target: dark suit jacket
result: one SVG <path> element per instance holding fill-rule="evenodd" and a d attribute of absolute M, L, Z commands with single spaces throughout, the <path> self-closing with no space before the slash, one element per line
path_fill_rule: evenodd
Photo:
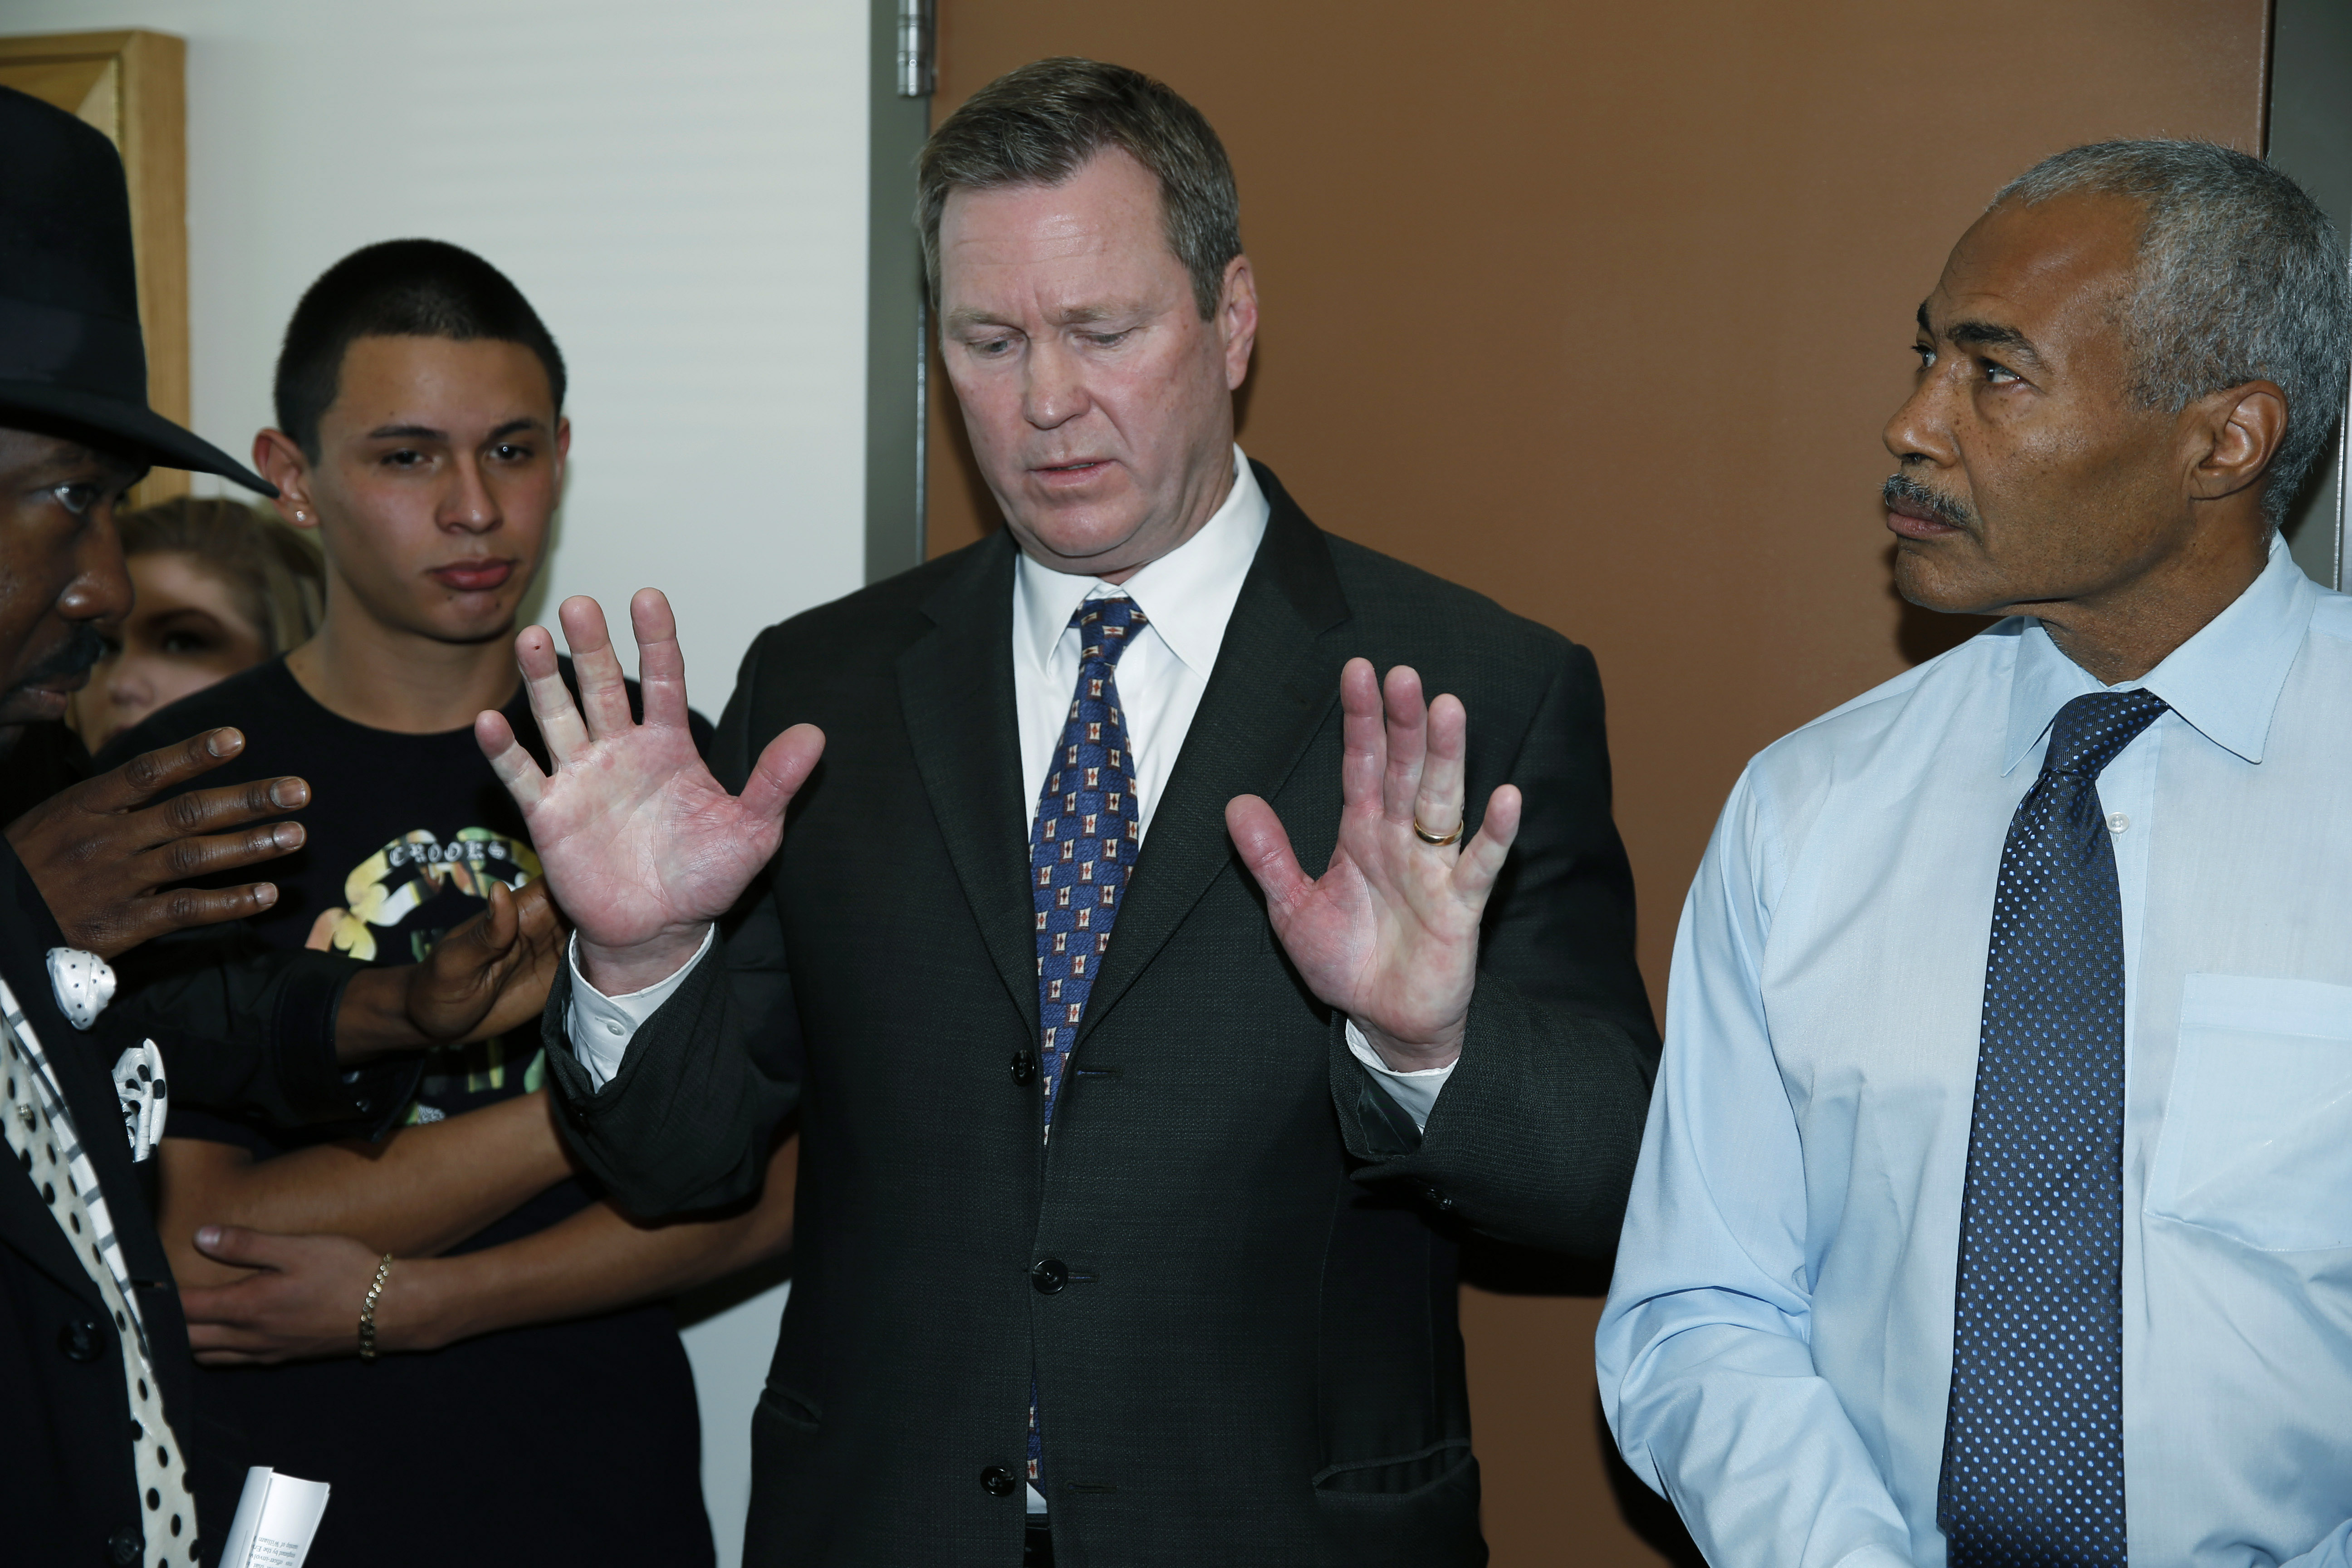
<path fill-rule="evenodd" d="M 131 1458 L 123 1364 L 105 1300 L 72 1252 L 33 1182 L 11 1171 L 0 1175 L 0 1561 L 41 1564 L 138 1563 L 140 1530 L 165 1528 L 141 1505 Z M 307 1064 L 289 1063 L 261 1036 L 233 1045 L 130 1027 L 110 1010 L 89 1035 L 75 1030 L 56 1008 L 45 953 L 65 941 L 16 857 L 0 840 L 0 971 L 37 1036 L 93 1164 L 142 1306 L 167 1419 L 195 1461 L 206 1494 L 235 1490 L 234 1479 L 205 1473 L 215 1441 L 194 1401 L 186 1332 L 143 1178 L 153 1167 L 132 1165 L 110 1069 L 117 1054 L 142 1033 L 153 1033 L 165 1055 L 167 1079 L 174 1096 L 257 1106 L 286 1115 L 295 1104 L 330 1104 L 352 1113 L 330 1049 Z M 199 1521 L 210 1562 L 230 1523 L 223 1518 Z"/>
<path fill-rule="evenodd" d="M 1633 954 L 1631 878 L 1611 817 L 1601 692 L 1589 654 L 1476 595 L 1318 531 L 1262 468 L 1273 516 L 1136 868 L 1076 1043 L 1049 1152 L 1040 1145 L 1040 1092 L 1010 1066 L 1037 1037 L 1035 962 L 1010 647 L 1014 546 L 1002 535 L 772 628 L 752 647 L 719 729 L 719 773 L 738 788 L 764 742 L 793 721 L 814 721 L 829 737 L 822 769 L 795 803 L 779 858 L 729 929 L 724 964 L 706 962 L 639 1033 L 617 1079 L 595 1093 L 560 1042 L 565 991 L 546 1016 L 573 1145 L 621 1204 L 652 1215 L 723 1203 L 756 1184 L 768 1129 L 797 1107 L 803 1141 L 794 1288 L 755 1430 L 748 1562 L 1016 1563 L 1024 1521 L 1022 1491 L 983 1479 L 1022 1468 L 1034 1368 L 1057 1561 L 1070 1568 L 1219 1563 L 1439 1565 L 1484 1562 L 1455 1303 L 1454 1225 L 1594 1256 L 1613 1248 L 1657 1047 Z M 1288 966 L 1222 820 L 1234 795 L 1268 797 L 1310 869 L 1330 857 L 1340 811 L 1339 670 L 1353 656 L 1411 665 L 1468 707 L 1473 810 L 1507 779 L 1527 792 L 1526 823 L 1489 918 L 1465 1054 L 1422 1137 L 1349 1054 L 1342 1027 Z M 1048 1294 L 1032 1272 L 1058 1259 L 1068 1283 Z"/>

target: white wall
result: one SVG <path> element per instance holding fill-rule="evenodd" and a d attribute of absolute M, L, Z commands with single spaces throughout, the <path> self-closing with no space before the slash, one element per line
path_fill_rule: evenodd
<path fill-rule="evenodd" d="M 188 38 L 193 421 L 199 433 L 239 456 L 269 418 L 270 370 L 287 317 L 304 286 L 341 255 L 375 239 L 422 234 L 476 248 L 516 280 L 555 333 L 572 372 L 572 468 L 545 603 L 587 592 L 615 611 L 637 586 L 660 585 L 678 606 L 696 704 L 715 718 L 741 653 L 760 627 L 857 586 L 862 567 L 867 5 L 860 0 L 0 0 L 0 28 L 12 32 L 142 25 Z"/>
<path fill-rule="evenodd" d="M 194 425 L 201 434 L 240 456 L 269 416 L 270 369 L 287 316 L 308 281 L 357 245 L 397 236 L 430 235 L 477 249 L 515 279 L 556 334 L 572 372 L 572 465 L 544 604 L 585 592 L 617 612 L 637 586 L 662 586 L 678 608 L 695 703 L 715 718 L 743 649 L 761 626 L 857 586 L 862 559 L 867 5 L 865 0 L 0 0 L 0 29 L 12 33 L 143 26 L 187 38 Z M 747 1420 L 782 1301 L 772 1291 L 688 1332 L 706 1408 L 706 1482 L 724 1562 L 735 1562 L 748 1484 Z"/>

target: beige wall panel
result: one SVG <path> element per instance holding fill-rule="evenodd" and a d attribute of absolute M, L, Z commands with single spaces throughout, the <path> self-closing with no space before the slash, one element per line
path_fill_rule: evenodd
<path fill-rule="evenodd" d="M 2168 132 L 2259 143 L 2265 0 L 1855 0 L 1793 5 L 1702 0 L 1605 6 L 1532 0 L 1451 8 L 1391 1 L 1086 5 L 1068 0 L 948 0 L 941 7 L 940 114 L 1000 71 L 1045 54 L 1090 54 L 1160 74 L 1209 113 L 1234 154 L 1265 318 L 1242 435 L 1323 526 L 1472 585 L 1594 647 L 1611 698 L 1619 816 L 1641 886 L 1643 964 L 1661 1006 L 1675 912 L 1725 794 L 1745 759 L 1768 741 L 1949 643 L 1964 626 L 1907 613 L 1892 594 L 1874 488 L 1890 468 L 1878 432 L 1909 383 L 1911 317 L 1952 242 L 2000 183 L 2047 152 L 2097 137 Z M 1464 1302 L 1491 1538 L 1499 1565 L 1658 1562 L 1612 1500 L 1594 1418 L 1591 1296 L 1472 1292 Z M 929 536 L 936 553 L 994 526 L 949 409 L 935 408 Z M 1636 1520 L 1660 1542 L 1674 1539 L 1642 1492 Z"/>

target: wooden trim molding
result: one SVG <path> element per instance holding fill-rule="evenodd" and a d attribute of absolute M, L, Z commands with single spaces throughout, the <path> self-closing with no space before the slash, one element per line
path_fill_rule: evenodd
<path fill-rule="evenodd" d="M 123 157 L 129 188 L 142 323 L 147 355 L 149 404 L 155 411 L 184 426 L 190 419 L 189 302 L 187 268 L 184 40 L 142 28 L 100 32 L 0 37 L 0 82 L 67 110 L 110 136 Z M 150 505 L 190 490 L 189 476 L 181 470 L 156 469 L 131 492 L 128 506 Z"/>

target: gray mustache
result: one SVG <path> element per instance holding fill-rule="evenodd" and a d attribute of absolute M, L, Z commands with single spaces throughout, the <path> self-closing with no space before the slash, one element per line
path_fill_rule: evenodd
<path fill-rule="evenodd" d="M 1888 477 L 1882 486 L 1882 500 L 1890 507 L 1899 500 L 1927 510 L 1939 520 L 1957 527 L 1969 527 L 1975 521 L 1972 512 L 1963 505 L 1941 495 L 1899 471 Z"/>

